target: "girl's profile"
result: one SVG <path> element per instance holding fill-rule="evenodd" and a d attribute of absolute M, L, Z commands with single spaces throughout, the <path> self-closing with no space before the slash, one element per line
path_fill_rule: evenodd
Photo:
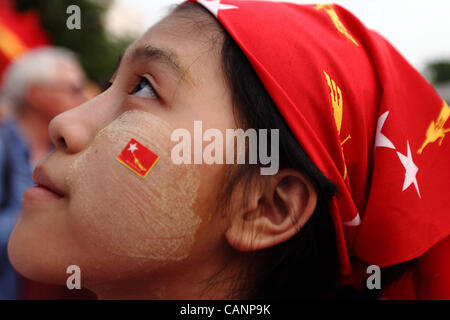
<path fill-rule="evenodd" d="M 301 5 L 271 1 L 199 0 L 183 2 L 126 49 L 111 79 L 111 86 L 97 97 L 54 118 L 48 128 L 56 149 L 40 162 L 32 175 L 36 186 L 28 189 L 23 198 L 23 212 L 9 240 L 8 254 L 17 271 L 35 281 L 65 285 L 68 265 L 78 265 L 82 273 L 82 284 L 103 299 L 336 299 L 349 292 L 348 288 L 365 298 L 402 298 L 387 291 L 406 275 L 415 287 L 406 293 L 417 298 L 450 298 L 450 204 L 443 191 L 449 188 L 450 141 L 446 137 L 450 108 L 384 37 L 366 28 L 354 15 L 338 5 Z M 210 129 L 225 136 L 228 129 L 278 130 L 278 171 L 268 176 L 259 172 L 268 163 L 173 163 L 171 154 L 177 142 L 171 138 L 174 131 L 183 127 L 195 138 L 193 122 L 201 120 L 203 131 Z M 382 269 L 381 290 L 368 290 L 366 268 L 373 265 Z M 203 140 L 203 151 L 215 143 L 212 137 Z M 245 154 L 254 147 L 246 139 Z"/>

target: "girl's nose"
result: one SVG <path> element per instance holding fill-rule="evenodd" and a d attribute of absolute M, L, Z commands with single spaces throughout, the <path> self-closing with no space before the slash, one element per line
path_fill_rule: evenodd
<path fill-rule="evenodd" d="M 80 105 L 79 107 L 72 109 L 60 114 L 54 118 L 52 120 L 49 125 L 49 134 L 52 141 L 56 148 L 61 149 L 65 152 L 70 153 L 78 153 L 86 147 L 89 141 L 90 131 L 87 123 L 78 117 L 76 109 L 81 107 Z"/>
<path fill-rule="evenodd" d="M 104 93 L 75 108 L 69 110 L 56 116 L 50 123 L 49 128 L 49 135 L 54 145 L 65 152 L 70 153 L 77 153 L 85 149 L 98 132 L 116 118 L 120 113 L 120 108 L 121 102 L 119 97 L 108 95 L 105 91 Z"/>

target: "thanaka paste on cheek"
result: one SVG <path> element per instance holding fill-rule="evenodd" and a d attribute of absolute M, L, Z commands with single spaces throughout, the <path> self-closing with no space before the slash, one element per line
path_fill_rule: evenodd
<path fill-rule="evenodd" d="M 124 113 L 100 132 L 89 147 L 81 154 L 70 168 L 67 181 L 71 191 L 70 214 L 77 233 L 86 241 L 95 241 L 97 245 L 116 255 L 167 261 L 182 260 L 188 256 L 193 243 L 195 234 L 203 219 L 194 213 L 193 208 L 200 182 L 197 170 L 193 165 L 174 165 L 170 157 L 170 136 L 173 129 L 159 118 L 147 112 L 132 110 Z M 132 138 L 137 140 L 159 156 L 159 160 L 145 179 L 134 173 L 115 159 Z"/>

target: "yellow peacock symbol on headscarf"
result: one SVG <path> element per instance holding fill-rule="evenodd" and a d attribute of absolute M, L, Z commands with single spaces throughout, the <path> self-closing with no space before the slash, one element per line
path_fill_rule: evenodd
<path fill-rule="evenodd" d="M 335 120 L 338 132 L 339 136 L 341 132 L 343 113 L 343 101 L 341 89 L 336 85 L 335 81 L 330 78 L 326 71 L 323 71 L 328 85 L 330 89 L 330 94 L 334 115 Z M 351 140 L 351 135 L 348 135 L 341 143 L 341 150 L 342 156 L 344 163 L 344 174 L 343 179 L 345 180 L 347 177 L 347 169 L 343 150 L 343 146 L 350 138 Z"/>
<path fill-rule="evenodd" d="M 340 33 L 341 33 L 354 44 L 357 46 L 359 46 L 358 42 L 352 37 L 348 31 L 345 26 L 341 21 L 339 17 L 331 4 L 318 4 L 314 7 L 318 10 L 323 10 L 327 13 L 337 29 Z"/>
<path fill-rule="evenodd" d="M 450 133 L 450 128 L 444 128 L 444 126 L 450 116 L 450 108 L 444 100 L 442 109 L 436 121 L 432 121 L 428 128 L 426 134 L 426 138 L 420 149 L 417 151 L 421 155 L 426 146 L 437 141 L 440 138 L 439 146 L 441 146 L 444 138 L 449 131 Z"/>

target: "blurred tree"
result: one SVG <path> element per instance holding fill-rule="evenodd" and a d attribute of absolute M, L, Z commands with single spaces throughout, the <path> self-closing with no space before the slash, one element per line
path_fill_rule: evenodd
<path fill-rule="evenodd" d="M 44 29 L 47 31 L 51 40 L 54 45 L 61 46 L 71 49 L 79 55 L 82 64 L 89 78 L 103 85 L 110 78 L 118 60 L 118 55 L 131 43 L 133 39 L 125 38 L 114 38 L 107 33 L 104 27 L 102 19 L 102 15 L 108 8 L 112 1 L 110 0 L 60 0 L 56 1 L 40 0 L 15 0 L 16 9 L 21 12 L 29 10 L 37 10 L 41 16 Z M 70 15 L 66 13 L 67 7 L 74 4 L 81 8 L 81 29 L 69 30 L 66 25 L 66 21 Z"/>
<path fill-rule="evenodd" d="M 435 61 L 437 62 L 430 63 L 426 68 L 426 73 L 430 79 L 430 82 L 435 85 L 441 83 L 450 82 L 450 61 Z"/>

